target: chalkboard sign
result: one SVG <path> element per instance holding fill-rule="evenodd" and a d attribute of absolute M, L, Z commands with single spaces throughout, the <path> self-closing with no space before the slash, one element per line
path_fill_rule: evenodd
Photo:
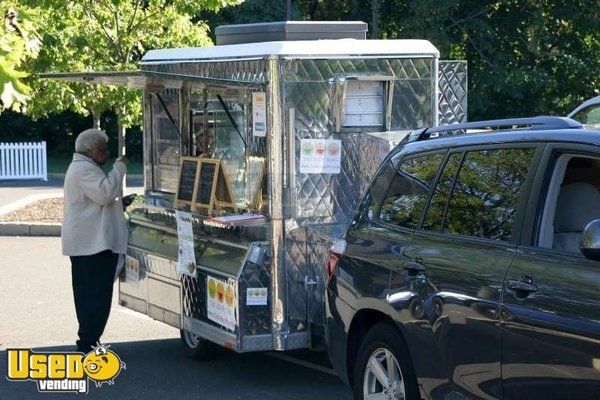
<path fill-rule="evenodd" d="M 216 190 L 215 194 L 216 202 L 219 206 L 226 206 L 235 207 L 235 203 L 233 195 L 233 190 L 229 180 L 225 172 L 221 166 L 219 177 L 218 177 Z"/>
<path fill-rule="evenodd" d="M 221 161 L 217 159 L 211 159 L 199 158 L 199 165 L 200 171 L 197 178 L 196 187 L 192 208 L 194 211 L 198 208 L 207 208 L 210 215 L 214 206 L 221 207 L 229 207 L 237 209 L 234 198 L 232 186 L 223 168 Z"/>
<path fill-rule="evenodd" d="M 196 193 L 196 198 L 195 202 L 204 205 L 209 206 L 211 203 L 212 205 L 214 186 L 216 179 L 219 165 L 216 163 L 207 162 L 206 160 L 202 160 L 201 164 L 198 189 Z"/>
<path fill-rule="evenodd" d="M 176 206 L 180 204 L 192 204 L 194 197 L 194 192 L 199 163 L 198 162 L 199 158 L 189 157 L 183 157 L 181 161 L 177 194 L 175 204 Z"/>

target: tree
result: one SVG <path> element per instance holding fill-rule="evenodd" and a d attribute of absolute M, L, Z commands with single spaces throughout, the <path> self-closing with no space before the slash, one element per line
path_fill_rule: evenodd
<path fill-rule="evenodd" d="M 545 114 L 564 115 L 582 100 L 599 94 L 600 80 L 600 32 L 597 28 L 600 12 L 597 2 L 574 0 L 567 2 L 560 0 L 503 0 L 484 2 L 477 0 L 450 0 L 442 3 L 436 0 L 386 0 L 382 7 L 382 36 L 389 38 L 415 38 L 428 39 L 440 49 L 442 58 L 456 58 L 467 59 L 469 64 L 469 119 L 501 118 Z"/>
<path fill-rule="evenodd" d="M 280 0 L 246 0 L 242 3 L 234 6 L 224 8 L 216 11 L 212 10 L 206 10 L 199 13 L 197 18 L 205 21 L 210 28 L 211 38 L 215 41 L 214 33 L 217 26 L 225 24 L 239 24 L 280 21 L 285 20 L 287 12 L 286 7 L 286 1 Z M 294 3 L 292 3 L 290 14 L 292 20 L 297 19 L 303 19 Z"/>
<path fill-rule="evenodd" d="M 579 0 L 494 0 L 482 2 L 477 0 L 360 0 L 293 0 L 301 19 L 314 20 L 362 20 L 370 23 L 368 38 L 413 38 L 430 40 L 440 51 L 442 59 L 467 59 L 469 66 L 469 119 L 501 118 L 545 114 L 564 115 L 584 99 L 600 94 L 600 31 L 597 27 L 600 16 L 600 8 L 597 1 Z M 256 4 L 263 0 L 247 0 L 245 4 Z M 225 18 L 220 23 L 231 22 Z"/>
<path fill-rule="evenodd" d="M 192 20 L 191 15 L 203 9 L 214 10 L 229 4 L 235 4 L 236 0 L 138 0 L 26 0 L 40 5 L 44 10 L 43 18 L 45 27 L 42 37 L 44 45 L 34 66 L 35 72 L 102 71 L 115 71 L 138 70 L 136 64 L 147 50 L 156 48 L 211 45 L 206 24 Z M 94 126 L 99 127 L 101 113 L 112 108 L 118 116 L 118 155 L 125 154 L 124 142 L 126 128 L 140 123 L 141 103 L 139 92 L 133 89 L 82 84 L 67 84 L 33 77 L 31 83 L 35 93 L 30 109 L 31 115 L 40 116 L 69 109 L 80 113 L 93 115 Z"/>
<path fill-rule="evenodd" d="M 20 80 L 28 75 L 22 68 L 29 59 L 37 56 L 40 43 L 34 30 L 35 11 L 17 4 L 18 9 L 13 8 L 16 3 L 0 1 L 0 8 L 4 13 L 2 31 L 0 38 L 0 99 L 2 110 L 9 108 L 19 112 L 25 104 L 31 89 Z"/>

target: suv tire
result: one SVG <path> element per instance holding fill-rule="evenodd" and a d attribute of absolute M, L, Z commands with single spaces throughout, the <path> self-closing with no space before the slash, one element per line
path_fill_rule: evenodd
<path fill-rule="evenodd" d="M 416 378 L 410 360 L 408 351 L 398 331 L 388 323 L 378 323 L 368 331 L 361 342 L 354 365 L 353 378 L 354 400 L 366 400 L 369 394 L 379 393 L 383 392 L 390 399 L 400 399 L 413 400 L 420 399 Z M 387 384 L 383 385 L 380 381 L 387 377 Z M 394 365 L 394 371 L 390 374 L 389 369 Z"/>

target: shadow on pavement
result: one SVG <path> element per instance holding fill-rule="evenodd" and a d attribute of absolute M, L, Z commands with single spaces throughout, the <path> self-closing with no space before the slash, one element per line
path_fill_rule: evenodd
<path fill-rule="evenodd" d="M 214 361 L 202 362 L 186 358 L 182 353 L 179 339 L 169 339 L 132 342 L 110 343 L 111 350 L 115 351 L 126 364 L 126 368 L 116 377 L 114 386 L 105 385 L 97 389 L 91 381 L 88 395 L 48 393 L 37 393 L 37 385 L 33 382 L 12 382 L 7 380 L 7 351 L 0 351 L 0 396 L 3 400 L 40 398 L 63 399 L 72 399 L 77 397 L 95 399 L 209 399 L 259 399 L 263 400 L 276 399 L 306 399 L 317 396 L 326 396 L 328 400 L 342 399 L 347 400 L 351 398 L 351 393 L 337 377 L 280 360 L 261 353 L 238 354 L 231 352 L 223 352 Z M 37 347 L 33 351 L 73 351 L 73 346 L 59 346 L 57 347 Z"/>

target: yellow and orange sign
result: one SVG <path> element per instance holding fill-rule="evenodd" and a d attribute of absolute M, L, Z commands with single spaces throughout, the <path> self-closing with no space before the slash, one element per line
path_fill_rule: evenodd
<path fill-rule="evenodd" d="M 237 284 L 235 280 L 226 280 L 209 275 L 207 278 L 207 315 L 209 319 L 234 332 L 237 325 Z"/>
<path fill-rule="evenodd" d="M 12 381 L 36 381 L 39 392 L 65 392 L 88 393 L 89 380 L 93 380 L 98 388 L 104 383 L 113 384 L 116 376 L 125 368 L 125 364 L 115 352 L 109 349 L 109 345 L 99 345 L 87 354 L 76 352 L 35 352 L 30 349 L 7 349 L 8 361 L 7 378 Z"/>

